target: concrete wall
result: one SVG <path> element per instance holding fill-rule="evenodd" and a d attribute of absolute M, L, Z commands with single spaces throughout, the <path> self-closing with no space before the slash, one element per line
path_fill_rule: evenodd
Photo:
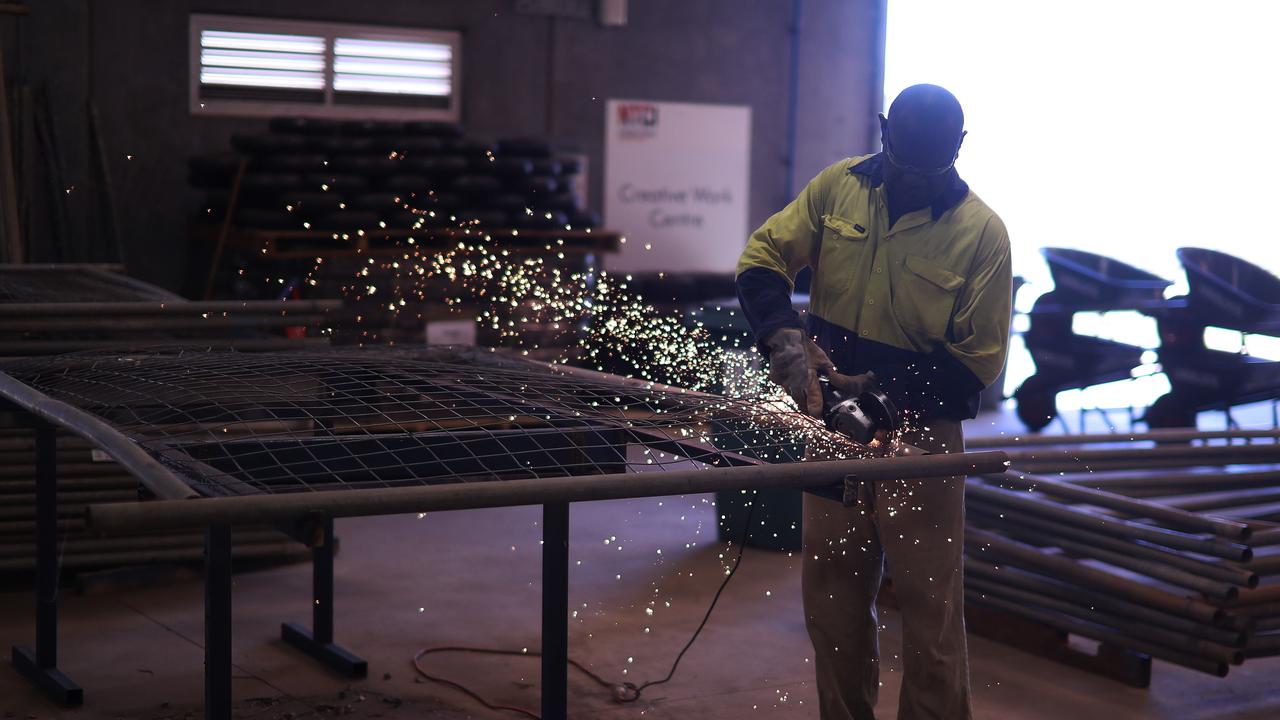
<path fill-rule="evenodd" d="M 591 203 L 599 208 L 604 99 L 615 97 L 745 104 L 753 108 L 750 222 L 756 224 L 786 202 L 793 182 L 803 183 L 830 161 L 871 148 L 880 59 L 877 19 L 882 0 L 803 0 L 797 37 L 792 35 L 793 0 L 631 0 L 628 26 L 606 29 L 593 22 L 516 15 L 513 0 L 189 0 L 42 0 L 22 23 L 17 55 L 23 77 L 7 62 L 9 77 L 49 88 L 68 184 L 89 187 L 90 170 L 84 108 L 91 98 L 98 110 L 131 272 L 173 288 L 181 282 L 186 253 L 186 225 L 192 196 L 184 181 L 188 156 L 227 149 L 231 132 L 264 127 L 264 119 L 192 116 L 188 111 L 188 16 L 200 12 L 457 29 L 464 33 L 463 120 L 470 134 L 486 137 L 546 134 L 591 155 Z M 100 243 L 91 193 L 70 194 L 77 231 Z M 798 103 L 795 161 L 787 162 L 787 104 L 794 88 Z M 792 42 L 799 42 L 799 72 L 792 88 Z M 1 38 L 13 38 L 13 19 L 0 19 Z"/>

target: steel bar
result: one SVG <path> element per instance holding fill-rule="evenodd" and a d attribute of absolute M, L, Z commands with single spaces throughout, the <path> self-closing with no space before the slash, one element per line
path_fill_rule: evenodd
<path fill-rule="evenodd" d="M 232 584 L 231 580 L 232 544 L 232 532 L 229 524 L 210 525 L 206 530 L 205 612 L 204 633 L 205 640 L 204 707 L 206 720 L 232 720 Z"/>
<path fill-rule="evenodd" d="M 197 563 L 205 557 L 205 551 L 199 547 L 192 548 L 146 549 L 79 554 L 65 557 L 61 564 L 64 569 L 81 569 L 111 566 L 146 565 L 170 563 Z M 232 554 L 238 560 L 272 560 L 292 561 L 305 559 L 311 551 L 302 544 L 292 541 L 249 544 L 236 543 Z M 29 557 L 0 558 L 0 571 L 11 572 L 28 571 L 35 568 L 34 560 Z"/>
<path fill-rule="evenodd" d="M 1182 570 L 1141 558 L 1131 557 L 1121 553 L 1051 535 L 1040 535 L 1024 528 L 1004 528 L 1010 534 L 1037 545 L 1053 545 L 1076 558 L 1089 558 L 1172 585 L 1205 595 L 1218 600 L 1232 600 L 1238 597 L 1240 590 L 1238 586 L 1228 583 L 1200 577 Z"/>
<path fill-rule="evenodd" d="M 1113 444 L 1136 442 L 1149 442 L 1166 443 L 1204 441 L 1218 439 L 1234 440 L 1275 439 L 1280 440 L 1280 430 L 1276 429 L 1207 431 L 1187 429 L 1161 429 L 1138 433 L 1102 433 L 1061 435 L 1027 434 L 1010 437 L 1006 435 L 966 438 L 966 449 L 993 449 L 1035 446 L 1064 445 Z"/>
<path fill-rule="evenodd" d="M 1280 601 L 1233 607 L 1232 611 L 1250 617 L 1280 617 Z"/>
<path fill-rule="evenodd" d="M 102 476 L 68 477 L 60 477 L 58 482 L 59 492 L 81 492 L 95 490 L 101 491 L 131 489 L 135 491 L 140 487 L 139 483 L 134 477 L 126 475 L 106 475 Z M 30 493 L 34 491 L 35 485 L 34 480 L 28 479 L 0 480 L 0 494 L 13 493 Z"/>
<path fill-rule="evenodd" d="M 61 317 L 65 316 L 98 318 L 122 316 L 188 316 L 232 314 L 320 314 L 343 309 L 344 303 L 340 300 L 299 300 L 188 301 L 174 302 L 140 301 L 100 303 L 70 302 L 0 304 L 0 318 Z"/>
<path fill-rule="evenodd" d="M 1246 642 L 1248 633 L 1238 629 L 1227 629 L 1159 610 L 1105 593 L 1076 585 L 1065 584 L 1012 566 L 998 566 L 966 555 L 965 560 L 966 583 L 969 578 L 983 578 L 1000 587 L 1014 587 L 1138 620 L 1143 623 L 1202 638 L 1231 647 L 1242 647 Z"/>
<path fill-rule="evenodd" d="M 58 669 L 57 651 L 58 643 L 58 589 L 60 570 L 57 542 L 58 523 L 57 518 L 56 463 L 57 439 L 55 426 L 45 422 L 36 424 L 37 494 L 36 547 L 36 642 L 34 651 L 26 647 L 15 646 L 12 650 L 12 659 L 15 666 L 54 700 L 63 706 L 77 706 L 83 703 L 83 690 Z"/>
<path fill-rule="evenodd" d="M 1174 459 L 1179 460 L 1181 467 L 1191 463 L 1185 461 L 1223 464 L 1249 462 L 1280 462 L 1280 442 L 1266 444 L 1209 446 L 1181 445 L 1170 445 L 1145 448 L 1135 448 L 1011 449 L 1007 451 L 1012 465 L 1018 468 L 1035 464 L 1065 465 L 1078 470 L 1099 463 L 1114 461 L 1135 462 L 1134 467 L 1140 467 L 1143 462 L 1155 460 Z"/>
<path fill-rule="evenodd" d="M 966 545 L 971 548 L 970 553 L 980 559 L 996 556 L 1006 558 L 1058 577 L 1072 580 L 1093 589 L 1117 595 L 1122 598 L 1170 613 L 1221 626 L 1227 617 L 1226 611 L 1194 598 L 1180 596 L 1157 587 L 1090 566 L 1060 555 L 1047 553 L 1035 547 L 977 528 L 966 528 Z"/>
<path fill-rule="evenodd" d="M 1224 678 L 1229 670 L 1229 664 L 1186 654 L 1146 641 L 1137 639 L 1119 632 L 1049 610 L 1041 610 L 993 596 L 966 590 L 965 595 L 967 601 L 1004 611 L 1103 642 L 1145 653 L 1154 657 Z"/>
<path fill-rule="evenodd" d="M 106 531 L 145 528 L 194 528 L 222 522 L 264 524 L 294 521 L 312 512 L 339 517 L 601 500 L 713 492 L 719 490 L 754 489 L 777 487 L 805 488 L 838 484 L 850 475 L 862 481 L 932 478 L 999 471 L 1005 467 L 1006 456 L 997 450 L 985 452 L 776 464 L 748 467 L 718 468 L 485 482 L 349 491 L 324 491 L 278 495 L 213 498 L 192 502 L 161 501 L 90 506 L 87 517 L 94 528 Z"/>
<path fill-rule="evenodd" d="M 59 550 L 64 563 L 74 556 L 100 554 L 125 551 L 140 551 L 179 548 L 202 550 L 204 538 L 202 533 L 183 533 L 179 534 L 148 534 L 112 537 L 84 536 L 62 538 Z M 254 544 L 285 542 L 287 536 L 276 530 L 243 530 L 237 532 L 237 547 Z M 35 558 L 35 544 L 29 540 L 24 542 L 0 542 L 0 558 Z"/>
<path fill-rule="evenodd" d="M 1026 493 L 1011 491 L 988 485 L 979 480 L 968 480 L 966 490 L 967 496 L 1055 519 L 1116 537 L 1145 540 L 1160 545 L 1238 561 L 1247 561 L 1253 554 L 1249 547 L 1218 538 L 1192 535 L 1120 519 L 1111 518 L 1080 509 L 1033 497 Z"/>
<path fill-rule="evenodd" d="M 1250 545 L 1255 547 L 1268 546 L 1280 544 L 1280 527 L 1265 528 L 1267 529 L 1256 530 L 1250 540 Z"/>
<path fill-rule="evenodd" d="M 136 344 L 142 341 L 118 338 L 107 340 L 81 339 L 38 340 L 5 340 L 0 349 L 0 356 L 11 357 L 41 356 L 89 350 L 119 349 L 132 343 Z M 328 337 L 298 337 L 228 338 L 212 336 L 198 339 L 184 338 L 183 344 L 251 352 L 262 352 L 329 347 L 331 343 Z M 152 344 L 159 339 L 151 339 Z"/>
<path fill-rule="evenodd" d="M 132 489 L 123 489 L 115 491 L 59 491 L 57 495 L 60 509 L 72 504 L 78 504 L 82 506 L 89 503 L 126 502 L 137 499 L 137 491 Z M 0 513 L 11 507 L 18 506 L 28 510 L 36 503 L 36 493 L 21 493 L 7 494 L 0 492 Z"/>
<path fill-rule="evenodd" d="M 554 502 L 543 505 L 542 588 L 542 626 L 541 677 L 542 686 L 541 717 L 545 720 L 566 720 L 568 696 L 568 582 L 569 502 Z"/>
<path fill-rule="evenodd" d="M 98 463 L 90 462 L 62 464 L 59 469 L 60 479 L 74 477 L 91 477 L 118 474 L 124 471 L 119 464 L 106 462 Z M 7 480 L 36 477 L 36 466 L 31 464 L 0 466 L 0 479 Z"/>
<path fill-rule="evenodd" d="M 1159 500 L 1160 504 L 1189 511 L 1200 511 L 1227 508 L 1241 507 L 1256 504 L 1280 501 L 1280 487 L 1265 487 L 1211 492 L 1170 497 L 1163 497 Z"/>
<path fill-rule="evenodd" d="M 1015 471 L 1011 471 L 998 475 L 984 476 L 984 479 L 998 483 L 1002 486 L 1014 486 L 1117 511 L 1134 516 L 1148 518 L 1179 529 L 1209 533 L 1229 539 L 1247 540 L 1251 533 L 1249 526 L 1243 523 L 1202 516 L 1178 508 L 1166 507 L 1156 503 L 1059 481 L 1050 478 L 1029 475 Z"/>
<path fill-rule="evenodd" d="M 966 580 L 966 591 L 975 590 L 987 596 L 992 596 L 1050 610 L 1113 630 L 1118 634 L 1144 640 L 1188 655 L 1236 665 L 1243 663 L 1244 657 L 1240 649 L 1142 623 L 1130 618 L 1125 618 L 1074 603 L 1024 590 L 1006 587 L 982 579 Z"/>
<path fill-rule="evenodd" d="M 1204 581 L 1217 580 L 1242 587 L 1255 588 L 1259 582 L 1259 575 L 1254 568 L 1252 559 L 1248 568 L 1229 561 L 1202 559 L 1184 554 L 1176 550 L 1138 540 L 1128 541 L 1096 533 L 1086 529 L 1041 518 L 1032 519 L 1002 514 L 996 510 L 969 503 L 971 517 L 982 518 L 985 523 L 998 526 L 1015 526 L 1034 539 L 1052 542 L 1061 538 L 1132 557 L 1177 568 Z"/>
<path fill-rule="evenodd" d="M 1230 603 L 1231 608 L 1241 608 L 1252 605 L 1260 605 L 1266 603 L 1280 603 L 1280 583 L 1278 583 L 1242 591 L 1237 599 Z"/>
<path fill-rule="evenodd" d="M 36 659 L 42 668 L 53 668 L 57 666 L 58 602 L 58 586 L 60 574 L 57 541 L 57 527 L 58 507 L 57 496 L 56 435 L 53 425 L 41 422 L 37 428 L 37 494 L 35 511 L 37 527 L 37 595 L 36 622 L 37 630 Z"/>
<path fill-rule="evenodd" d="M 1163 473 L 1076 474 L 1069 471 L 1061 480 L 1095 488 L 1119 491 L 1148 490 L 1154 492 L 1168 490 L 1193 492 L 1203 489 L 1221 490 L 1275 485 L 1280 482 L 1280 470 L 1269 470 L 1234 472 L 1224 472 L 1220 470 L 1209 472 Z"/>
<path fill-rule="evenodd" d="M 1248 657 L 1262 657 L 1280 655 L 1280 632 L 1255 635 L 1246 653 Z"/>
<path fill-rule="evenodd" d="M 42 334 L 71 331 L 80 334 L 91 332 L 164 331 L 196 330 L 221 332 L 231 329 L 246 329 L 269 328 L 316 324 L 332 320 L 331 316 L 321 313 L 292 312 L 287 314 L 210 314 L 206 317 L 196 316 L 114 317 L 110 316 L 82 317 L 40 317 L 36 318 L 0 317 L 0 333 L 22 333 L 33 332 Z"/>
<path fill-rule="evenodd" d="M 1273 633 L 1280 632 L 1280 617 L 1273 616 L 1258 619 L 1255 624 L 1256 631 L 1260 633 Z"/>
<path fill-rule="evenodd" d="M 297 623 L 283 623 L 281 630 L 283 640 L 346 677 L 363 678 L 367 676 L 367 662 L 334 642 L 334 557 L 336 549 L 336 541 L 333 518 L 324 518 L 319 524 L 322 537 L 318 546 L 312 549 L 313 582 L 312 615 L 312 625 L 311 630 Z"/>
<path fill-rule="evenodd" d="M 194 491 L 132 441 L 109 424 L 82 410 L 44 395 L 4 373 L 0 373 L 0 397 L 43 420 L 88 440 L 106 452 L 144 485 L 159 497 L 167 499 L 190 498 L 197 495 Z"/>

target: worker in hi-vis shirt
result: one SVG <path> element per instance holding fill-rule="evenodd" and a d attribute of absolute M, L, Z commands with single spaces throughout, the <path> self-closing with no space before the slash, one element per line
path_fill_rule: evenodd
<path fill-rule="evenodd" d="M 770 375 L 806 413 L 817 416 L 823 407 L 817 376 L 836 372 L 856 376 L 870 371 L 907 421 L 903 439 L 933 452 L 963 451 L 961 421 L 977 414 L 980 390 L 995 381 L 1005 362 L 1010 322 L 1012 281 L 1008 235 L 1002 221 L 961 179 L 954 168 L 965 133 L 961 106 L 949 91 L 931 84 L 904 89 L 881 119 L 882 153 L 839 161 L 817 175 L 794 200 L 752 234 L 736 269 L 741 305 L 770 364 Z M 807 493 L 804 498 L 802 586 L 807 628 L 814 647 L 822 720 L 872 719 L 880 677 L 875 601 L 886 560 L 903 623 L 902 678 L 898 717 L 902 720 L 965 720 L 971 717 L 963 604 L 964 477 L 879 482 L 863 488 L 859 504 L 849 506 Z M 789 302 L 797 272 L 812 269 L 810 310 L 804 323 Z"/>

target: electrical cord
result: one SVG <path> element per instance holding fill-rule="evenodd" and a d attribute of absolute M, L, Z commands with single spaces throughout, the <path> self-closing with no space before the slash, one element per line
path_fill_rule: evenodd
<path fill-rule="evenodd" d="M 638 702 L 643 690 L 669 682 L 673 678 L 682 659 L 697 639 L 707 624 L 723 592 L 736 573 L 743 557 L 747 536 L 750 530 L 756 502 L 754 498 L 749 502 L 740 543 L 732 565 L 711 601 L 701 621 L 687 642 L 677 655 L 668 673 L 661 680 L 650 680 L 637 685 L 630 682 L 615 683 L 607 680 L 593 672 L 572 658 L 568 658 L 568 663 L 597 683 L 613 692 L 614 701 L 621 703 Z M 490 710 L 514 712 L 534 720 L 541 720 L 541 716 L 529 710 L 491 703 L 479 694 L 458 682 L 429 674 L 421 666 L 420 661 L 425 655 L 450 652 L 507 656 L 542 657 L 540 652 L 456 646 L 442 646 L 419 650 L 413 657 L 411 663 L 414 669 L 423 679 L 450 687 L 463 693 Z"/>

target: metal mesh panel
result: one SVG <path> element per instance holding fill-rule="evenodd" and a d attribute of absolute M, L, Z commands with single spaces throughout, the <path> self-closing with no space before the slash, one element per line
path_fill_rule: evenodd
<path fill-rule="evenodd" d="M 161 289 L 108 272 L 92 268 L 78 267 L 67 268 L 18 266 L 14 267 L 0 267 L 0 303 L 59 302 L 99 302 L 161 300 L 169 301 L 182 299 Z"/>
<path fill-rule="evenodd" d="M 482 351 L 432 353 L 367 350 L 249 354 L 185 349 L 166 349 L 137 353 L 85 353 L 0 365 L 0 369 L 39 391 L 102 418 L 171 467 L 198 492 L 208 495 L 272 493 L 609 473 L 801 460 L 805 453 L 831 459 L 861 456 L 865 449 L 825 430 L 817 421 L 763 401 L 737 400 L 499 357 Z"/>

